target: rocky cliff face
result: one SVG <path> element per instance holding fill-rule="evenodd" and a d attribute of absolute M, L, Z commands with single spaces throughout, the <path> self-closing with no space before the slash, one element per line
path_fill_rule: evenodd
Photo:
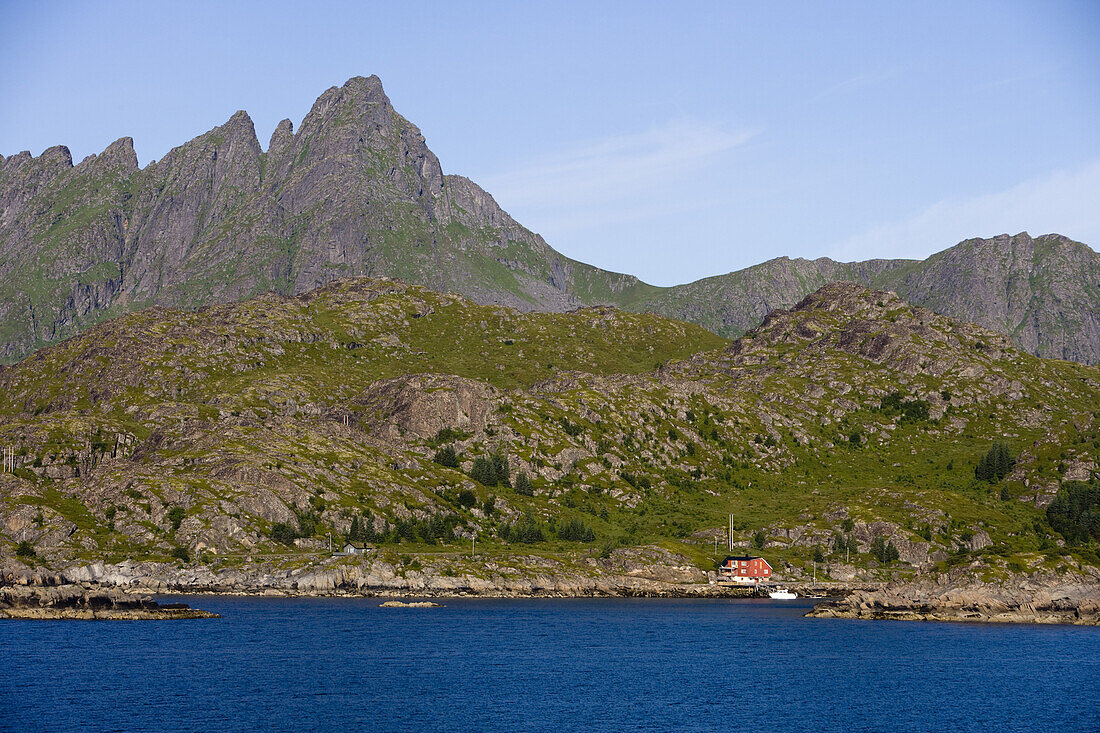
<path fill-rule="evenodd" d="M 279 124 L 264 153 L 245 111 L 140 170 L 129 137 L 74 167 L 65 147 L 51 148 L 35 159 L 25 152 L 0 161 L 0 358 L 9 360 L 112 316 L 152 305 L 192 307 L 238 301 L 260 292 L 303 293 L 340 277 L 365 274 L 399 276 L 441 291 L 458 290 L 483 303 L 500 303 L 526 310 L 562 311 L 584 304 L 592 277 L 602 290 L 628 288 L 638 281 L 567 260 L 504 213 L 489 194 L 464 177 L 446 176 L 418 129 L 394 110 L 377 77 L 355 78 L 322 94 L 295 133 L 289 119 Z"/>
<path fill-rule="evenodd" d="M 888 287 L 906 299 L 952 317 L 966 320 L 1010 336 L 1018 346 L 1036 355 L 1092 363 L 1100 362 L 1100 256 L 1088 247 L 1057 234 L 1033 238 L 1024 232 L 1013 237 L 1004 235 L 990 239 L 970 239 L 915 266 L 899 268 L 872 280 L 878 285 Z"/>
<path fill-rule="evenodd" d="M 1032 353 L 1093 363 L 1100 360 L 1100 254 L 1056 234 L 1033 239 L 1026 234 L 965 242 L 923 262 L 876 260 L 859 263 L 776 259 L 748 269 L 671 288 L 659 288 L 566 258 L 503 211 L 488 193 L 466 178 L 446 174 L 416 127 L 394 110 L 377 77 L 355 78 L 322 94 L 296 131 L 289 119 L 279 123 L 264 152 L 245 111 L 140 170 L 129 137 L 74 166 L 67 148 L 54 146 L 36 158 L 25 152 L 0 159 L 0 360 L 9 362 L 103 320 L 152 305 L 193 307 L 238 301 L 263 292 L 301 294 L 338 278 L 359 275 L 398 277 L 442 292 L 455 290 L 480 303 L 506 305 L 523 310 L 564 311 L 586 304 L 612 304 L 629 310 L 654 312 L 699 324 L 730 338 L 755 326 L 772 309 L 789 307 L 824 284 L 845 279 L 899 292 L 914 303 L 1003 332 Z"/>

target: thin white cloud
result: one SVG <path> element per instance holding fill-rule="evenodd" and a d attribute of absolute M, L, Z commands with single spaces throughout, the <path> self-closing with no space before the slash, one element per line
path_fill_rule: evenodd
<path fill-rule="evenodd" d="M 940 201 L 904 220 L 879 224 L 840 242 L 830 252 L 831 257 L 844 261 L 878 258 L 923 258 L 965 239 L 1026 231 L 1032 234 L 1059 233 L 1090 245 L 1095 249 L 1100 242 L 1100 158 L 1077 168 L 1061 170 L 1023 182 L 1004 190 L 959 200 Z"/>
<path fill-rule="evenodd" d="M 866 71 L 853 76 L 827 87 L 810 98 L 808 103 L 813 104 L 835 96 L 847 94 L 888 81 L 898 76 L 898 69 L 888 68 L 875 71 Z"/>
<path fill-rule="evenodd" d="M 730 131 L 717 124 L 690 120 L 676 120 L 640 133 L 617 135 L 534 160 L 519 169 L 481 177 L 478 182 L 495 196 L 502 206 L 522 221 L 533 223 L 538 228 L 559 233 L 612 222 L 634 221 L 691 207 L 689 190 L 669 197 L 670 191 L 704 170 L 719 164 L 718 157 L 744 144 L 755 135 L 750 130 Z"/>

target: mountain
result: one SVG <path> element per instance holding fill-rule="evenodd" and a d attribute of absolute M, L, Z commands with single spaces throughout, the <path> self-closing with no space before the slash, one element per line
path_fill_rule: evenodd
<path fill-rule="evenodd" d="M 492 585 L 485 572 L 526 577 L 551 567 L 588 575 L 623 557 L 616 548 L 649 548 L 700 568 L 712 568 L 712 544 L 735 514 L 735 544 L 763 546 L 786 577 L 806 577 L 820 551 L 829 556 L 821 571 L 839 579 L 874 579 L 897 572 L 966 566 L 985 575 L 1066 568 L 1079 560 L 1100 564 L 1087 548 L 1060 548 L 1043 511 L 1065 481 L 1088 479 L 1100 458 L 1100 368 L 1027 355 L 997 333 L 909 305 L 893 294 L 852 283 L 829 284 L 731 343 L 691 324 L 609 308 L 585 308 L 564 314 L 524 313 L 390 280 L 344 279 L 294 298 L 272 294 L 196 312 L 155 308 L 111 320 L 0 371 L 0 443 L 14 448 L 15 471 L 0 473 L 0 545 L 9 557 L 19 539 L 52 569 L 102 561 L 179 562 L 199 573 L 232 572 L 254 587 L 272 572 L 290 573 L 329 562 L 326 537 L 367 539 L 392 570 L 386 582 L 431 576 Z M 977 480 L 975 471 L 995 441 L 1004 441 L 1017 460 L 1003 480 Z M 474 535 L 492 566 L 472 565 L 455 549 Z M 900 564 L 884 565 L 872 552 L 886 538 L 898 552 Z"/>
<path fill-rule="evenodd" d="M 775 308 L 788 308 L 825 283 L 844 279 L 898 292 L 914 303 L 1000 331 L 1034 354 L 1093 363 L 1100 361 L 1100 254 L 1058 235 L 968 240 L 923 262 L 882 260 L 857 263 L 776 259 L 749 269 L 664 289 L 567 258 L 508 216 L 484 190 L 462 176 L 446 175 L 418 129 L 394 110 L 377 77 L 356 78 L 322 93 L 296 132 L 288 119 L 280 123 L 263 151 L 247 113 L 237 112 L 227 122 L 140 169 L 129 137 L 74 166 L 68 150 L 59 145 L 34 158 L 27 152 L 0 159 L 0 360 L 9 362 L 106 319 L 154 305 L 189 308 L 240 301 L 261 293 L 302 294 L 339 278 L 362 275 L 395 277 L 440 291 L 456 291 L 479 303 L 553 312 L 602 303 L 684 319 L 727 337 L 739 336 Z"/>
<path fill-rule="evenodd" d="M 1016 344 L 1033 354 L 1090 363 L 1100 362 L 1100 256 L 1086 245 L 1055 234 L 1033 238 L 1025 234 L 968 240 L 923 260 L 874 260 L 844 264 L 827 258 L 812 260 L 780 258 L 740 271 L 650 293 L 630 302 L 627 307 L 652 311 L 699 324 L 719 334 L 735 337 L 748 330 L 774 308 L 788 308 L 825 283 L 848 280 L 895 292 L 912 303 L 961 320 L 972 322 L 1010 336 Z"/>
<path fill-rule="evenodd" d="M 417 128 L 394 111 L 377 77 L 355 78 L 322 94 L 295 133 L 289 120 L 279 123 L 265 153 L 258 143 L 252 121 L 244 111 L 140 170 L 129 137 L 73 167 L 67 148 L 53 147 L 35 159 L 25 152 L 0 161 L 0 355 L 10 360 L 108 317 L 154 305 L 192 308 L 213 303 L 235 302 L 266 291 L 288 294 L 304 293 L 339 277 L 368 274 L 401 277 L 443 291 L 458 290 L 483 303 L 504 303 L 518 308 L 563 311 L 643 287 L 635 278 L 608 273 L 565 258 L 509 217 L 485 191 L 461 176 L 446 176 Z"/>

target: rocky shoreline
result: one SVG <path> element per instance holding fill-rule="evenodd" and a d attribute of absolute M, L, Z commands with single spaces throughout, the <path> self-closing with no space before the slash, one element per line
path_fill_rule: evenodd
<path fill-rule="evenodd" d="M 969 578 L 924 578 L 915 582 L 870 590 L 856 590 L 840 601 L 819 604 L 806 615 L 810 617 L 879 620 L 931 621 L 1100 625 L 1100 585 L 1094 577 L 1081 575 L 1016 578 L 998 583 L 985 583 Z"/>
<path fill-rule="evenodd" d="M 654 548 L 633 549 L 601 563 L 566 563 L 535 556 L 517 556 L 502 560 L 490 560 L 463 566 L 450 559 L 414 569 L 374 557 L 335 558 L 300 566 L 260 563 L 224 568 L 130 561 L 113 564 L 99 562 L 56 570 L 4 567 L 0 584 L 46 585 L 73 584 L 153 595 L 206 594 L 285 596 L 344 596 L 393 598 L 480 597 L 515 598 L 637 597 L 654 598 L 724 598 L 753 597 L 759 589 L 718 583 L 715 575 L 686 564 L 686 559 Z M 836 586 L 793 583 L 788 586 L 805 596 L 813 592 L 840 596 L 855 587 L 874 587 L 870 584 Z"/>
<path fill-rule="evenodd" d="M 148 595 L 221 595 L 295 597 L 366 597 L 403 600 L 472 597 L 499 598 L 747 598 L 761 595 L 761 589 L 716 583 L 714 575 L 682 563 L 685 558 L 653 548 L 636 548 L 599 564 L 565 563 L 534 556 L 489 560 L 463 567 L 452 559 L 413 568 L 392 563 L 380 557 L 334 558 L 297 567 L 264 563 L 222 568 L 132 561 L 74 566 L 58 572 L 5 565 L 0 576 L 0 614 L 30 618 L 53 617 L 80 618 L 204 618 L 204 611 L 155 604 Z M 800 596 L 825 595 L 834 600 L 817 604 L 806 616 L 823 618 L 997 622 L 1100 625 L 1100 580 L 1091 568 L 1083 572 L 1019 575 L 985 583 L 975 577 L 974 569 L 962 567 L 948 574 L 926 575 L 906 583 L 786 584 Z M 4 602 L 11 595 L 48 592 L 58 594 L 35 602 Z"/>
<path fill-rule="evenodd" d="M 0 587 L 0 619 L 42 620 L 160 620 L 218 618 L 218 614 L 192 608 L 184 603 L 160 603 L 146 596 L 138 596 L 111 589 L 91 588 L 73 584 L 55 586 L 16 586 Z"/>

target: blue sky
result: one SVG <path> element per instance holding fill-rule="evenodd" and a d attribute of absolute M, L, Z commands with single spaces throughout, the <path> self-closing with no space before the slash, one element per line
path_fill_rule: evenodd
<path fill-rule="evenodd" d="M 0 1 L 0 154 L 67 144 L 77 161 L 122 136 L 132 136 L 142 165 L 245 108 L 254 119 L 262 146 L 284 116 L 298 124 L 320 92 L 355 75 L 378 74 L 398 111 L 418 125 L 447 171 L 479 181 L 517 219 L 569 256 L 665 285 L 738 269 L 774 257 L 923 257 L 965 238 L 1023 231 L 1064 233 L 1098 248 L 1100 238 L 1100 2 L 785 3 L 705 2 L 686 10 L 668 2 L 578 3 L 212 3 L 20 3 Z"/>

